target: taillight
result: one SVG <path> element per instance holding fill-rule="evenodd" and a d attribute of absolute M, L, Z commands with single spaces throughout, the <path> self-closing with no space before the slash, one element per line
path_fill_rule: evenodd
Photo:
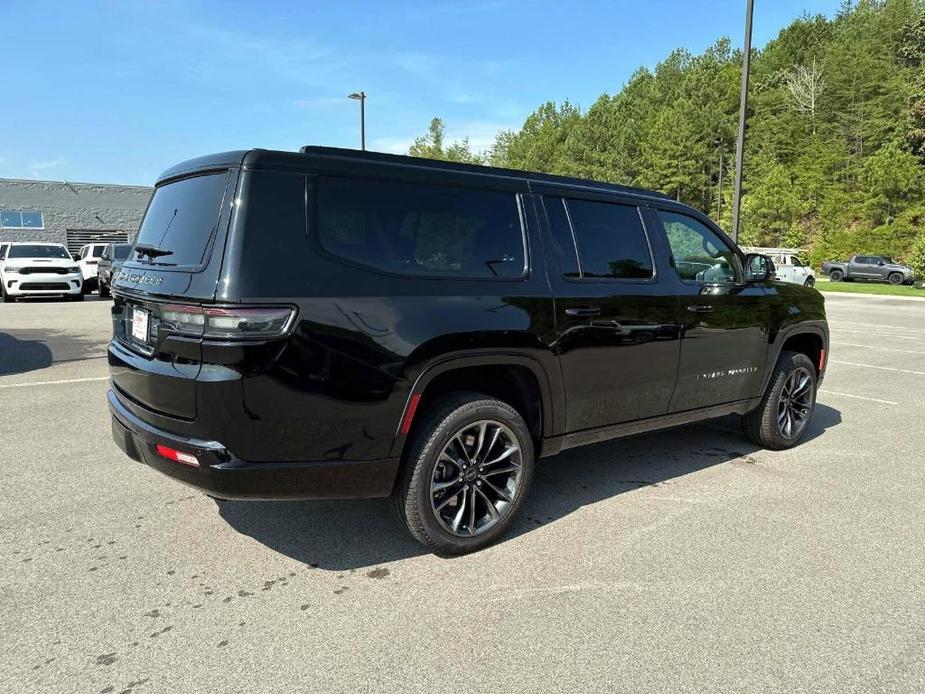
<path fill-rule="evenodd" d="M 296 311 L 289 307 L 205 307 L 177 304 L 169 304 L 160 308 L 159 315 L 161 326 L 180 333 L 215 339 L 257 339 L 273 337 L 284 334 L 290 327 Z"/>

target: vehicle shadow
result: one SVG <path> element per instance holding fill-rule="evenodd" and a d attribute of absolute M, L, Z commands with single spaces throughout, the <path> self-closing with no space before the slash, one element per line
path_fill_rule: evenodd
<path fill-rule="evenodd" d="M 537 461 L 532 488 L 517 521 L 502 543 L 566 516 L 583 507 L 646 486 L 660 485 L 682 476 L 724 463 L 754 464 L 753 454 L 761 450 L 741 436 L 737 418 L 732 417 L 566 451 L 558 455 Z M 364 501 L 326 501 L 304 502 L 231 501 L 215 500 L 221 517 L 236 531 L 251 537 L 270 548 L 309 566 L 335 571 L 357 569 L 425 554 L 426 550 L 409 538 L 392 510 L 389 499 Z M 809 441 L 841 422 L 840 411 L 818 403 L 805 441 Z M 774 456 L 774 452 L 761 452 L 761 456 Z"/>
<path fill-rule="evenodd" d="M 28 329 L 4 332 L 0 331 L 0 376 L 14 375 L 47 368 L 54 364 L 75 361 L 81 361 L 91 358 L 105 358 L 105 342 L 79 338 L 67 333 L 47 330 Z"/>

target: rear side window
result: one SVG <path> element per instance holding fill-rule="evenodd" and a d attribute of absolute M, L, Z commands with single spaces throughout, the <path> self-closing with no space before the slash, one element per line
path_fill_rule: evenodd
<path fill-rule="evenodd" d="M 228 177 L 228 171 L 183 179 L 157 188 L 143 220 L 136 241 L 136 246 L 150 246 L 166 252 L 153 259 L 154 264 L 165 265 L 198 266 L 204 263 L 221 215 L 221 209 Z"/>
<path fill-rule="evenodd" d="M 388 272 L 412 275 L 476 278 L 515 278 L 523 276 L 525 269 L 524 237 L 517 198 L 515 193 L 393 181 L 321 177 L 315 183 L 315 236 L 323 249 L 336 256 Z"/>
<path fill-rule="evenodd" d="M 566 205 L 576 244 L 582 278 L 647 279 L 653 277 L 653 261 L 646 234 L 636 207 L 625 205 L 584 200 L 568 199 Z"/>
<path fill-rule="evenodd" d="M 131 249 L 131 245 L 125 244 L 127 245 L 118 245 L 113 247 L 112 254 L 116 260 L 122 260 L 126 259 L 129 255 Z"/>

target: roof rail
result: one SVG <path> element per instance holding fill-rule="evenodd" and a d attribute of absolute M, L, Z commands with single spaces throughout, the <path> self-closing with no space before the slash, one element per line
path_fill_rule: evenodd
<path fill-rule="evenodd" d="M 469 172 L 521 178 L 529 181 L 588 186 L 639 195 L 670 199 L 670 197 L 660 192 L 643 188 L 588 179 L 465 163 L 443 161 L 410 156 L 343 148 L 309 145 L 299 148 L 300 154 L 350 158 L 427 167 L 438 169 Z"/>

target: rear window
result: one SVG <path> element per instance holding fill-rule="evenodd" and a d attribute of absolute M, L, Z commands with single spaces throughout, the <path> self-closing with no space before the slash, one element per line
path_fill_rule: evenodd
<path fill-rule="evenodd" d="M 508 192 L 389 181 L 322 177 L 316 181 L 316 237 L 323 249 L 336 256 L 388 272 L 412 275 L 478 278 L 514 278 L 523 276 L 525 269 L 524 237 L 516 194 Z"/>
<path fill-rule="evenodd" d="M 106 246 L 94 246 L 91 251 L 91 256 L 95 258 L 101 258 Z"/>
<path fill-rule="evenodd" d="M 35 244 L 30 244 L 26 245 L 14 245 L 9 248 L 8 258 L 27 258 L 31 257 L 40 258 L 71 259 L 64 246 Z"/>
<path fill-rule="evenodd" d="M 114 259 L 119 260 L 123 260 L 127 258 L 131 250 L 131 245 L 125 244 L 127 245 L 118 245 L 113 247 L 112 252 Z"/>
<path fill-rule="evenodd" d="M 154 258 L 152 263 L 162 265 L 198 266 L 204 264 L 211 241 L 214 237 L 221 213 L 221 209 L 228 177 L 228 171 L 183 179 L 157 188 L 140 228 L 135 246 L 150 246 L 165 252 Z"/>

